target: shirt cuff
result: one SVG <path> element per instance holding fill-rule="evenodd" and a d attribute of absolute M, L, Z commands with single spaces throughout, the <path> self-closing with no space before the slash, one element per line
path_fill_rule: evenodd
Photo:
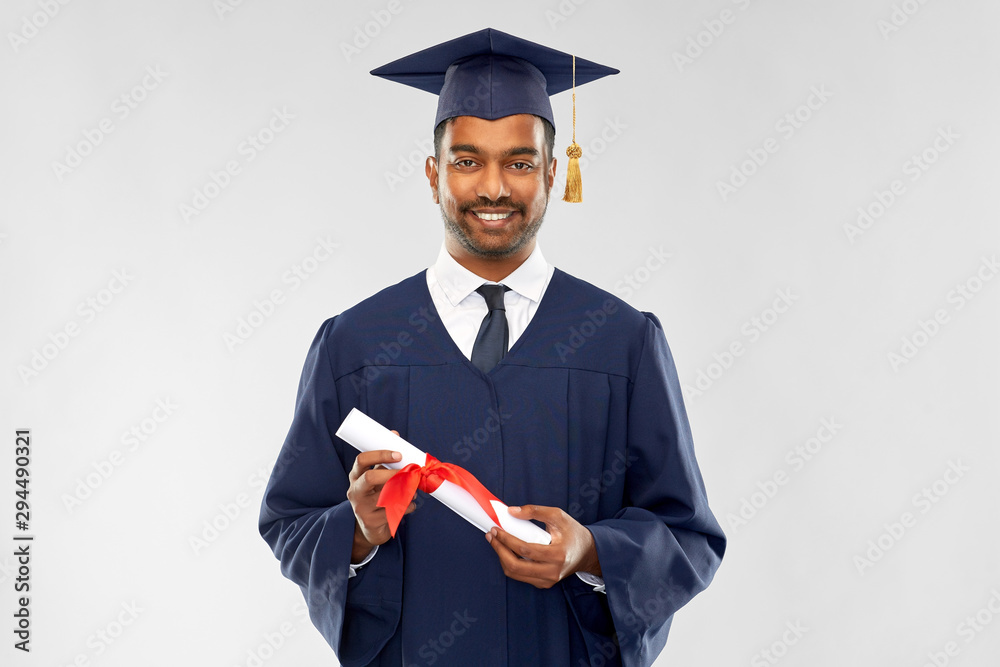
<path fill-rule="evenodd" d="M 356 576 L 357 570 L 372 560 L 378 549 L 378 545 L 376 545 L 368 555 L 360 562 L 356 564 L 349 564 L 349 571 L 348 578 L 352 578 Z"/>
<path fill-rule="evenodd" d="M 584 572 L 577 572 L 576 574 L 579 578 L 583 582 L 594 587 L 594 592 L 597 592 L 606 594 L 605 584 L 603 578 Z"/>

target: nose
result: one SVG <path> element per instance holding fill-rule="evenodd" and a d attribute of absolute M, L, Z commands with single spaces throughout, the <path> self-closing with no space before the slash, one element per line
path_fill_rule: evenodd
<path fill-rule="evenodd" d="M 495 163 L 488 163 L 480 172 L 480 178 L 477 184 L 477 195 L 488 199 L 495 202 L 504 197 L 509 197 L 511 194 L 502 165 Z"/>

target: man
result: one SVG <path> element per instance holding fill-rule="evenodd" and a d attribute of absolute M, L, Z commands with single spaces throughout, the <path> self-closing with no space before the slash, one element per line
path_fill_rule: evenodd
<path fill-rule="evenodd" d="M 724 552 L 725 538 L 709 509 L 670 352 L 657 318 L 547 264 L 536 242 L 557 166 L 552 154 L 553 120 L 547 95 L 616 71 L 492 30 L 484 30 L 410 56 L 373 72 L 440 94 L 433 157 L 427 160 L 426 175 L 444 221 L 445 240 L 436 264 L 325 322 L 311 346 L 300 383 L 294 419 L 264 497 L 259 530 L 281 562 L 282 573 L 302 587 L 313 621 L 345 665 L 650 665 L 664 647 L 673 613 L 709 584 Z M 550 545 L 528 544 L 495 527 L 484 536 L 442 504 L 425 498 L 411 505 L 394 538 L 378 500 L 383 485 L 397 472 L 380 466 L 398 459 L 390 450 L 359 454 L 333 434 L 354 406 L 442 461 L 460 464 L 510 506 L 511 515 L 541 522 L 552 537 Z"/>

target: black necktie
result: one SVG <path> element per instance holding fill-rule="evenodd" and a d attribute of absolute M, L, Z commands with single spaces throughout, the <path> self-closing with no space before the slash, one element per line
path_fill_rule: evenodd
<path fill-rule="evenodd" d="M 489 310 L 482 323 L 473 347 L 471 360 L 474 365 L 485 373 L 489 372 L 507 352 L 508 346 L 508 327 L 505 310 L 504 299 L 504 293 L 511 288 L 501 285 L 490 285 L 484 284 L 476 290 L 486 301 Z"/>

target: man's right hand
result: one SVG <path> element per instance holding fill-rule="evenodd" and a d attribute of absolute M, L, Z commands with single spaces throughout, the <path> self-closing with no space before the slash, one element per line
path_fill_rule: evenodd
<path fill-rule="evenodd" d="M 385 510 L 376 504 L 383 485 L 399 471 L 383 468 L 381 464 L 398 462 L 402 458 L 400 453 L 389 450 L 376 450 L 358 454 L 349 476 L 350 484 L 347 494 L 356 518 L 356 524 L 351 559 L 351 563 L 359 563 L 368 555 L 375 546 L 385 543 L 391 536 Z M 415 510 L 416 506 L 412 501 L 406 511 L 406 515 Z"/>

